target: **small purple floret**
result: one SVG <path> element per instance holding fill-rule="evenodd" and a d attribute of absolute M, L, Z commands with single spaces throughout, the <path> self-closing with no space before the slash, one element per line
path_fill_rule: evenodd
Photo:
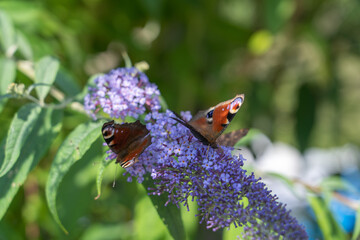
<path fill-rule="evenodd" d="M 131 182 L 134 176 L 140 184 L 146 174 L 150 174 L 157 188 L 152 190 L 151 194 L 156 195 L 164 194 L 168 196 L 167 204 L 171 202 L 178 206 L 183 205 L 189 209 L 188 201 L 196 201 L 198 206 L 198 216 L 201 222 L 205 222 L 207 227 L 214 231 L 234 225 L 236 227 L 243 227 L 243 238 L 248 239 L 308 239 L 307 234 L 294 217 L 290 216 L 290 211 L 286 210 L 285 205 L 277 201 L 277 197 L 271 193 L 260 179 L 243 169 L 244 159 L 242 155 L 236 156 L 231 155 L 232 148 L 222 147 L 215 149 L 205 146 L 196 139 L 187 128 L 170 117 L 175 117 L 172 112 L 159 113 L 160 106 L 159 97 L 160 93 L 156 85 L 149 82 L 145 74 L 134 68 L 118 68 L 95 80 L 96 86 L 89 89 L 89 93 L 85 98 L 85 108 L 94 119 L 99 111 L 106 113 L 112 118 L 123 118 L 130 116 L 137 118 L 147 110 L 151 112 L 145 116 L 146 127 L 150 132 L 152 139 L 152 143 L 139 157 L 139 161 L 125 170 L 131 175 L 126 179 Z M 186 122 L 192 118 L 188 111 L 181 115 Z M 107 159 L 115 159 L 117 155 L 109 150 Z"/>
<path fill-rule="evenodd" d="M 151 113 L 146 116 L 147 126 L 151 133 L 152 143 L 139 158 L 139 162 L 132 168 L 127 169 L 128 173 L 143 180 L 143 176 L 146 172 L 136 170 L 140 167 L 150 173 L 157 187 L 151 194 L 156 195 L 167 194 L 169 201 L 178 206 L 182 205 L 188 207 L 188 200 L 197 201 L 200 222 L 205 222 L 208 228 L 215 231 L 232 225 L 244 227 L 245 238 L 252 239 L 277 239 L 281 236 L 285 239 L 307 239 L 306 233 L 294 217 L 290 216 L 284 205 L 277 201 L 277 197 L 271 193 L 262 182 L 252 174 L 243 169 L 244 159 L 242 155 L 232 156 L 231 152 L 232 148 L 224 147 L 217 149 L 209 148 L 201 143 L 192 135 L 188 129 L 170 118 L 175 116 L 168 110 L 166 113 Z M 187 120 L 192 117 L 187 114 Z"/>
<path fill-rule="evenodd" d="M 160 93 L 156 85 L 152 83 L 150 83 L 147 77 L 144 73 L 133 67 L 134 68 L 121 68 L 115 69 L 104 75 L 97 77 L 95 80 L 96 87 L 89 87 L 89 94 L 85 96 L 84 101 L 85 110 L 96 120 L 96 114 L 101 110 L 112 118 L 119 118 L 124 119 L 127 115 L 136 118 L 147 110 L 152 111 L 156 111 L 161 108 L 159 99 Z"/>

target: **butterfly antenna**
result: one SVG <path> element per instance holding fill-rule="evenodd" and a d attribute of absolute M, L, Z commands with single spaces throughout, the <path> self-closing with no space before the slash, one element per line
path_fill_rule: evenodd
<path fill-rule="evenodd" d="M 113 189 L 115 187 L 116 179 L 117 172 L 118 166 L 118 164 L 116 164 L 115 172 L 114 174 L 113 187 L 112 185 Z"/>

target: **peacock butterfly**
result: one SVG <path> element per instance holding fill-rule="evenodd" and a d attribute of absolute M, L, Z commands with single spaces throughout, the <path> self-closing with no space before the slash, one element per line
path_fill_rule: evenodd
<path fill-rule="evenodd" d="M 117 154 L 116 163 L 120 163 L 123 168 L 129 167 L 138 161 L 138 157 L 151 143 L 151 137 L 148 130 L 145 125 L 141 124 L 139 120 L 135 121 L 137 122 L 129 123 L 118 124 L 113 121 L 105 122 L 102 128 L 102 134 L 105 141 L 111 150 L 116 154 Z"/>
<path fill-rule="evenodd" d="M 244 94 L 240 94 L 235 96 L 234 98 L 224 102 L 222 102 L 213 107 L 212 107 L 207 110 L 200 111 L 188 122 L 184 121 L 178 114 L 174 113 L 178 118 L 171 117 L 176 121 L 188 128 L 197 139 L 204 144 L 212 147 L 213 148 L 218 148 L 217 140 L 226 128 L 240 108 L 243 103 L 245 98 Z M 234 144 L 233 142 L 246 135 L 248 131 L 247 129 L 243 129 L 224 135 L 221 139 L 221 141 L 224 141 L 228 144 Z"/>

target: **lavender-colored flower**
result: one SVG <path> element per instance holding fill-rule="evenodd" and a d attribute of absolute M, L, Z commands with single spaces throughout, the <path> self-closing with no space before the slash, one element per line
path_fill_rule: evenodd
<path fill-rule="evenodd" d="M 223 147 L 216 150 L 203 145 L 184 127 L 171 118 L 172 113 L 168 111 L 164 113 L 154 113 L 146 115 L 147 127 L 151 131 L 152 143 L 139 158 L 139 162 L 127 169 L 131 176 L 136 176 L 139 182 L 142 182 L 144 173 L 149 172 L 155 181 L 157 188 L 152 190 L 153 195 L 167 194 L 169 199 L 167 203 L 171 202 L 179 206 L 181 204 L 188 207 L 189 196 L 192 201 L 196 200 L 199 207 L 200 222 L 205 222 L 207 226 L 215 231 L 221 228 L 229 227 L 231 225 L 244 227 L 245 238 L 254 239 L 277 239 L 282 237 L 286 239 L 308 239 L 305 231 L 298 223 L 295 218 L 291 217 L 285 206 L 277 201 L 277 197 L 273 195 L 259 179 L 242 168 L 244 159 L 240 156 L 231 156 L 231 148 Z M 186 113 L 186 121 L 191 117 Z"/>
<path fill-rule="evenodd" d="M 84 100 L 85 110 L 96 120 L 96 116 L 95 114 L 101 110 L 109 115 L 113 118 L 120 118 L 124 119 L 127 115 L 136 118 L 147 110 L 156 111 L 160 109 L 159 97 L 160 93 L 155 84 L 149 82 L 148 78 L 144 73 L 133 67 L 134 68 L 121 68 L 115 69 L 106 74 L 95 79 L 96 87 L 89 87 L 89 93 Z"/>
<path fill-rule="evenodd" d="M 160 107 L 158 97 L 160 93 L 154 84 L 149 83 L 146 75 L 134 68 L 121 68 L 112 71 L 106 75 L 99 77 L 95 80 L 96 87 L 88 89 L 90 93 L 85 97 L 85 108 L 95 119 L 95 114 L 100 110 L 115 118 L 129 116 L 136 118 L 148 108 L 151 112 L 145 117 L 146 125 L 152 137 L 152 143 L 139 157 L 139 161 L 125 170 L 129 175 L 128 181 L 132 181 L 135 176 L 140 184 L 144 179 L 144 175 L 150 173 L 155 182 L 157 188 L 151 190 L 153 195 L 168 194 L 168 200 L 167 204 L 171 202 L 178 206 L 182 204 L 188 208 L 188 200 L 197 202 L 200 222 L 205 222 L 208 228 L 216 230 L 234 225 L 236 227 L 243 226 L 245 238 L 258 239 L 308 239 L 304 230 L 277 199 L 253 173 L 249 174 L 242 168 L 244 159 L 241 155 L 232 157 L 231 148 L 223 147 L 216 149 L 205 146 L 192 136 L 189 130 L 170 117 L 174 117 L 170 111 L 163 113 L 156 112 Z M 183 119 L 187 121 L 191 120 L 191 114 L 187 112 L 182 114 Z M 109 151 L 108 159 L 115 159 L 117 155 Z"/>

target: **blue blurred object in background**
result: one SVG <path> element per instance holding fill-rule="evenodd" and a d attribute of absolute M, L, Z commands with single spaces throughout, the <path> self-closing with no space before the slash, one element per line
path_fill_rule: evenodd
<path fill-rule="evenodd" d="M 355 222 L 356 218 L 356 211 L 347 205 L 340 201 L 336 199 L 332 199 L 330 203 L 330 209 L 333 214 L 334 217 L 338 224 L 342 226 L 342 227 L 347 233 L 351 233 L 354 229 Z M 345 197 L 352 200 L 360 200 L 360 194 L 347 191 L 342 191 L 338 193 L 340 193 Z"/>
<path fill-rule="evenodd" d="M 356 218 L 356 210 L 343 203 L 336 199 L 332 199 L 330 205 L 330 209 L 333 214 L 335 219 L 343 228 L 347 233 L 351 233 L 354 229 Z M 354 201 L 360 200 L 360 172 L 357 170 L 350 169 L 352 170 L 347 170 L 342 173 L 342 178 L 345 182 L 354 187 L 353 191 L 349 190 L 344 190 L 338 191 L 339 193 L 350 200 L 356 200 Z"/>

